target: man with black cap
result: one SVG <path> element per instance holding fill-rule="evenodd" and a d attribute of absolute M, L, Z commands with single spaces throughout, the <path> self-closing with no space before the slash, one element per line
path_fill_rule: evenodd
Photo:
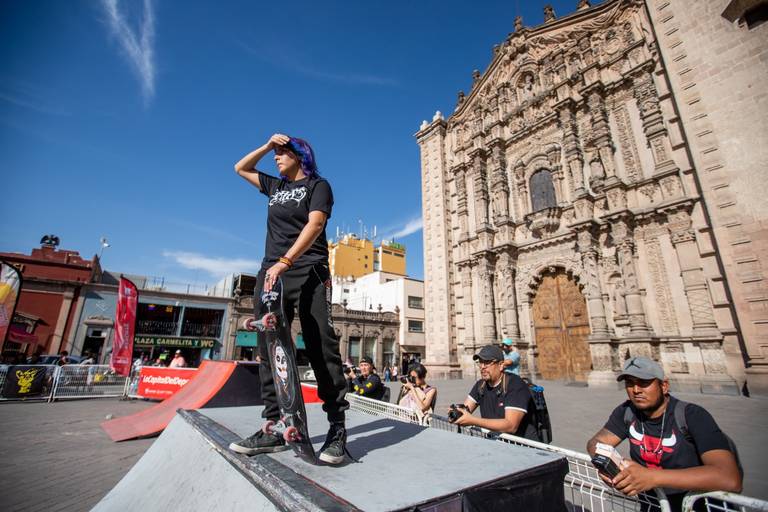
<path fill-rule="evenodd" d="M 706 410 L 697 405 L 680 401 L 669 394 L 669 383 L 661 366 L 647 357 L 637 356 L 627 360 L 617 380 L 623 382 L 629 399 L 614 410 L 605 425 L 587 444 L 587 451 L 594 457 L 597 442 L 615 447 L 629 437 L 631 461 L 625 461 L 620 472 L 612 479 L 601 473 L 602 480 L 628 495 L 633 496 L 658 487 L 663 488 L 673 510 L 680 510 L 685 491 L 722 491 L 741 492 L 742 477 L 735 454 L 735 447 Z"/>
<path fill-rule="evenodd" d="M 473 357 L 480 370 L 481 379 L 475 383 L 464 402 L 465 409 L 458 409 L 462 414 L 453 423 L 463 426 L 477 426 L 501 433 L 507 433 L 534 440 L 539 440 L 533 420 L 535 407 L 528 387 L 518 375 L 505 373 L 503 369 L 504 355 L 500 347 L 496 345 L 483 346 Z M 471 415 L 479 405 L 481 418 Z"/>
<path fill-rule="evenodd" d="M 361 358 L 359 366 L 361 374 L 355 377 L 353 372 L 350 371 L 347 375 L 349 382 L 349 386 L 350 392 L 370 398 L 380 400 L 383 396 L 385 391 L 384 386 L 379 376 L 374 372 L 375 368 L 373 361 L 370 357 L 366 356 Z"/>

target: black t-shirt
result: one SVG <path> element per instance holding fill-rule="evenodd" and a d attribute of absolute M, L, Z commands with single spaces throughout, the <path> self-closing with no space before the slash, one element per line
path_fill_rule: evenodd
<path fill-rule="evenodd" d="M 728 441 L 711 415 L 700 406 L 688 403 L 685 410 L 685 418 L 688 432 L 694 443 L 687 441 L 677 424 L 674 415 L 674 407 L 678 401 L 672 396 L 663 417 L 649 419 L 641 412 L 636 410 L 629 400 L 620 405 L 613 411 L 604 427 L 621 439 L 630 438 L 630 456 L 633 461 L 650 468 L 673 469 L 683 469 L 701 465 L 701 454 L 714 449 L 730 450 Z M 634 420 L 627 426 L 625 422 L 625 411 L 630 406 L 634 413 Z M 674 489 L 665 489 L 666 494 L 678 494 L 686 491 Z M 661 432 L 662 419 L 664 424 L 664 433 Z"/>
<path fill-rule="evenodd" d="M 485 381 L 481 380 L 475 383 L 469 394 L 469 398 L 479 405 L 482 419 L 504 419 L 506 409 L 513 409 L 526 413 L 513 435 L 539 441 L 533 421 L 533 412 L 535 407 L 528 387 L 519 376 L 506 374 L 506 393 L 503 393 L 504 379 L 495 388 L 489 388 L 486 383 L 481 394 L 481 388 Z"/>
<path fill-rule="evenodd" d="M 259 172 L 259 180 L 262 192 L 269 197 L 267 223 L 267 232 L 263 264 L 274 263 L 290 249 L 307 223 L 310 211 L 322 211 L 330 218 L 334 200 L 331 188 L 327 180 L 320 178 L 306 178 L 292 182 L 284 180 Z M 294 267 L 301 267 L 318 263 L 328 263 L 328 246 L 324 226 L 323 230 L 306 252 L 294 262 Z"/>
<path fill-rule="evenodd" d="M 350 381 L 350 390 L 356 394 L 375 399 L 381 399 L 384 394 L 384 386 L 379 376 L 372 373 L 365 378 L 361 375 L 356 377 Z"/>

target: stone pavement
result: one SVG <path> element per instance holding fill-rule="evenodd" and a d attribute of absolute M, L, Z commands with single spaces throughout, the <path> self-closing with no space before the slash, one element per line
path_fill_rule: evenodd
<path fill-rule="evenodd" d="M 109 439 L 99 426 L 107 414 L 118 416 L 133 414 L 153 404 L 142 401 L 125 402 L 114 399 L 92 399 L 51 403 L 0 403 L 0 509 L 7 511 L 87 511 L 112 488 L 141 456 L 154 440 L 148 439 L 115 443 Z M 767 440 L 768 398 L 743 398 L 680 393 L 679 398 L 702 405 L 712 413 L 719 424 L 737 443 L 746 474 L 744 494 L 768 500 L 768 483 L 764 477 L 768 474 Z M 573 387 L 561 383 L 543 382 L 553 422 L 554 444 L 584 453 L 586 440 L 603 425 L 611 410 L 626 398 L 622 390 Z M 438 388 L 438 413 L 444 413 L 450 403 L 462 402 L 473 381 L 461 380 L 430 382 Z M 391 384 L 393 401 L 397 395 L 399 384 Z"/>

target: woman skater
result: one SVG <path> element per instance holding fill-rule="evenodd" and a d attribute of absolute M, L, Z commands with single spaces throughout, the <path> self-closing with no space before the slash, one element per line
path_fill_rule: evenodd
<path fill-rule="evenodd" d="M 256 298 L 260 298 L 262 290 L 269 291 L 282 277 L 284 309 L 288 325 L 292 323 L 294 307 L 298 303 L 299 317 L 308 356 L 317 380 L 318 389 L 330 426 L 325 442 L 319 453 L 320 460 L 334 465 L 343 462 L 346 451 L 345 411 L 350 406 L 345 399 L 346 381 L 343 375 L 338 339 L 335 334 L 331 317 L 331 281 L 328 260 L 329 256 L 325 228 L 333 206 L 333 196 L 329 182 L 319 176 L 312 148 L 305 140 L 275 133 L 264 145 L 245 156 L 235 166 L 235 171 L 268 197 L 267 232 L 263 263 L 257 278 Z M 260 374 L 264 407 L 262 418 L 276 422 L 279 418 L 279 411 L 266 343 L 263 335 L 259 334 L 258 348 L 262 363 Z M 288 449 L 281 435 L 265 434 L 260 430 L 253 435 L 230 445 L 231 450 L 248 455 Z M 276 178 L 255 169 L 256 164 L 270 151 L 274 151 L 274 157 L 280 176 Z"/>

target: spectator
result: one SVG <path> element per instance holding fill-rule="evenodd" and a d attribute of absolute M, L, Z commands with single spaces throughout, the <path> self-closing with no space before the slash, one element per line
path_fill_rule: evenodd
<path fill-rule="evenodd" d="M 486 345 L 473 358 L 480 367 L 481 379 L 474 384 L 464 403 L 465 409 L 458 409 L 460 415 L 453 423 L 463 426 L 473 425 L 501 433 L 507 433 L 533 440 L 539 440 L 534 423 L 535 406 L 528 387 L 518 375 L 503 373 L 504 354 L 498 345 Z M 478 406 L 480 407 L 480 418 L 471 415 Z"/>
<path fill-rule="evenodd" d="M 426 424 L 433 410 L 436 399 L 437 392 L 436 388 L 429 386 L 426 382 L 427 369 L 419 363 L 411 367 L 410 373 L 403 384 L 400 394 L 401 397 L 398 401 L 398 405 L 409 408 L 416 412 L 421 424 Z"/>
<path fill-rule="evenodd" d="M 348 372 L 346 375 L 348 382 L 350 392 L 374 399 L 380 400 L 383 396 L 385 392 L 385 388 L 380 378 L 375 372 L 375 367 L 371 358 L 366 356 L 361 359 L 359 366 L 361 372 L 359 376 L 354 376 L 354 372 Z"/>
<path fill-rule="evenodd" d="M 520 365 L 520 355 L 513 346 L 513 340 L 510 338 L 504 338 L 502 344 L 502 348 L 504 352 L 504 359 L 503 364 L 505 373 L 510 374 L 520 375 L 519 367 Z"/>
<path fill-rule="evenodd" d="M 78 364 L 83 365 L 92 365 L 96 362 L 94 357 L 92 353 L 90 352 L 86 352 L 85 354 L 85 358 Z"/>
<path fill-rule="evenodd" d="M 187 366 L 186 361 L 183 356 L 181 350 L 176 350 L 174 357 L 169 366 L 171 368 L 183 368 Z"/>
<path fill-rule="evenodd" d="M 40 364 L 40 354 L 36 353 L 35 353 L 27 359 L 27 364 L 34 365 Z"/>
<path fill-rule="evenodd" d="M 615 447 L 630 436 L 630 459 L 613 480 L 601 473 L 604 481 L 627 495 L 633 496 L 658 487 L 663 488 L 673 510 L 680 510 L 685 491 L 718 491 L 741 492 L 742 477 L 728 438 L 721 431 L 712 416 L 700 406 L 681 402 L 669 394 L 669 383 L 660 365 L 646 357 L 638 356 L 627 360 L 617 380 L 623 381 L 629 400 L 615 408 L 604 427 L 588 441 L 587 450 L 593 456 L 598 442 Z M 679 420 L 683 421 L 687 428 L 682 428 Z"/>
<path fill-rule="evenodd" d="M 152 366 L 155 367 L 163 367 L 165 366 L 165 362 L 163 357 L 159 357 L 153 362 Z"/>
<path fill-rule="evenodd" d="M 390 382 L 391 375 L 391 371 L 389 366 L 386 366 L 384 370 L 384 381 L 386 382 Z"/>
<path fill-rule="evenodd" d="M 396 364 L 393 364 L 391 372 L 391 379 L 392 381 L 396 381 L 398 376 L 398 369 Z"/>
<path fill-rule="evenodd" d="M 60 356 L 56 363 L 58 366 L 62 366 L 66 364 L 69 364 L 69 355 L 68 351 L 64 350 L 60 352 L 59 356 Z"/>

